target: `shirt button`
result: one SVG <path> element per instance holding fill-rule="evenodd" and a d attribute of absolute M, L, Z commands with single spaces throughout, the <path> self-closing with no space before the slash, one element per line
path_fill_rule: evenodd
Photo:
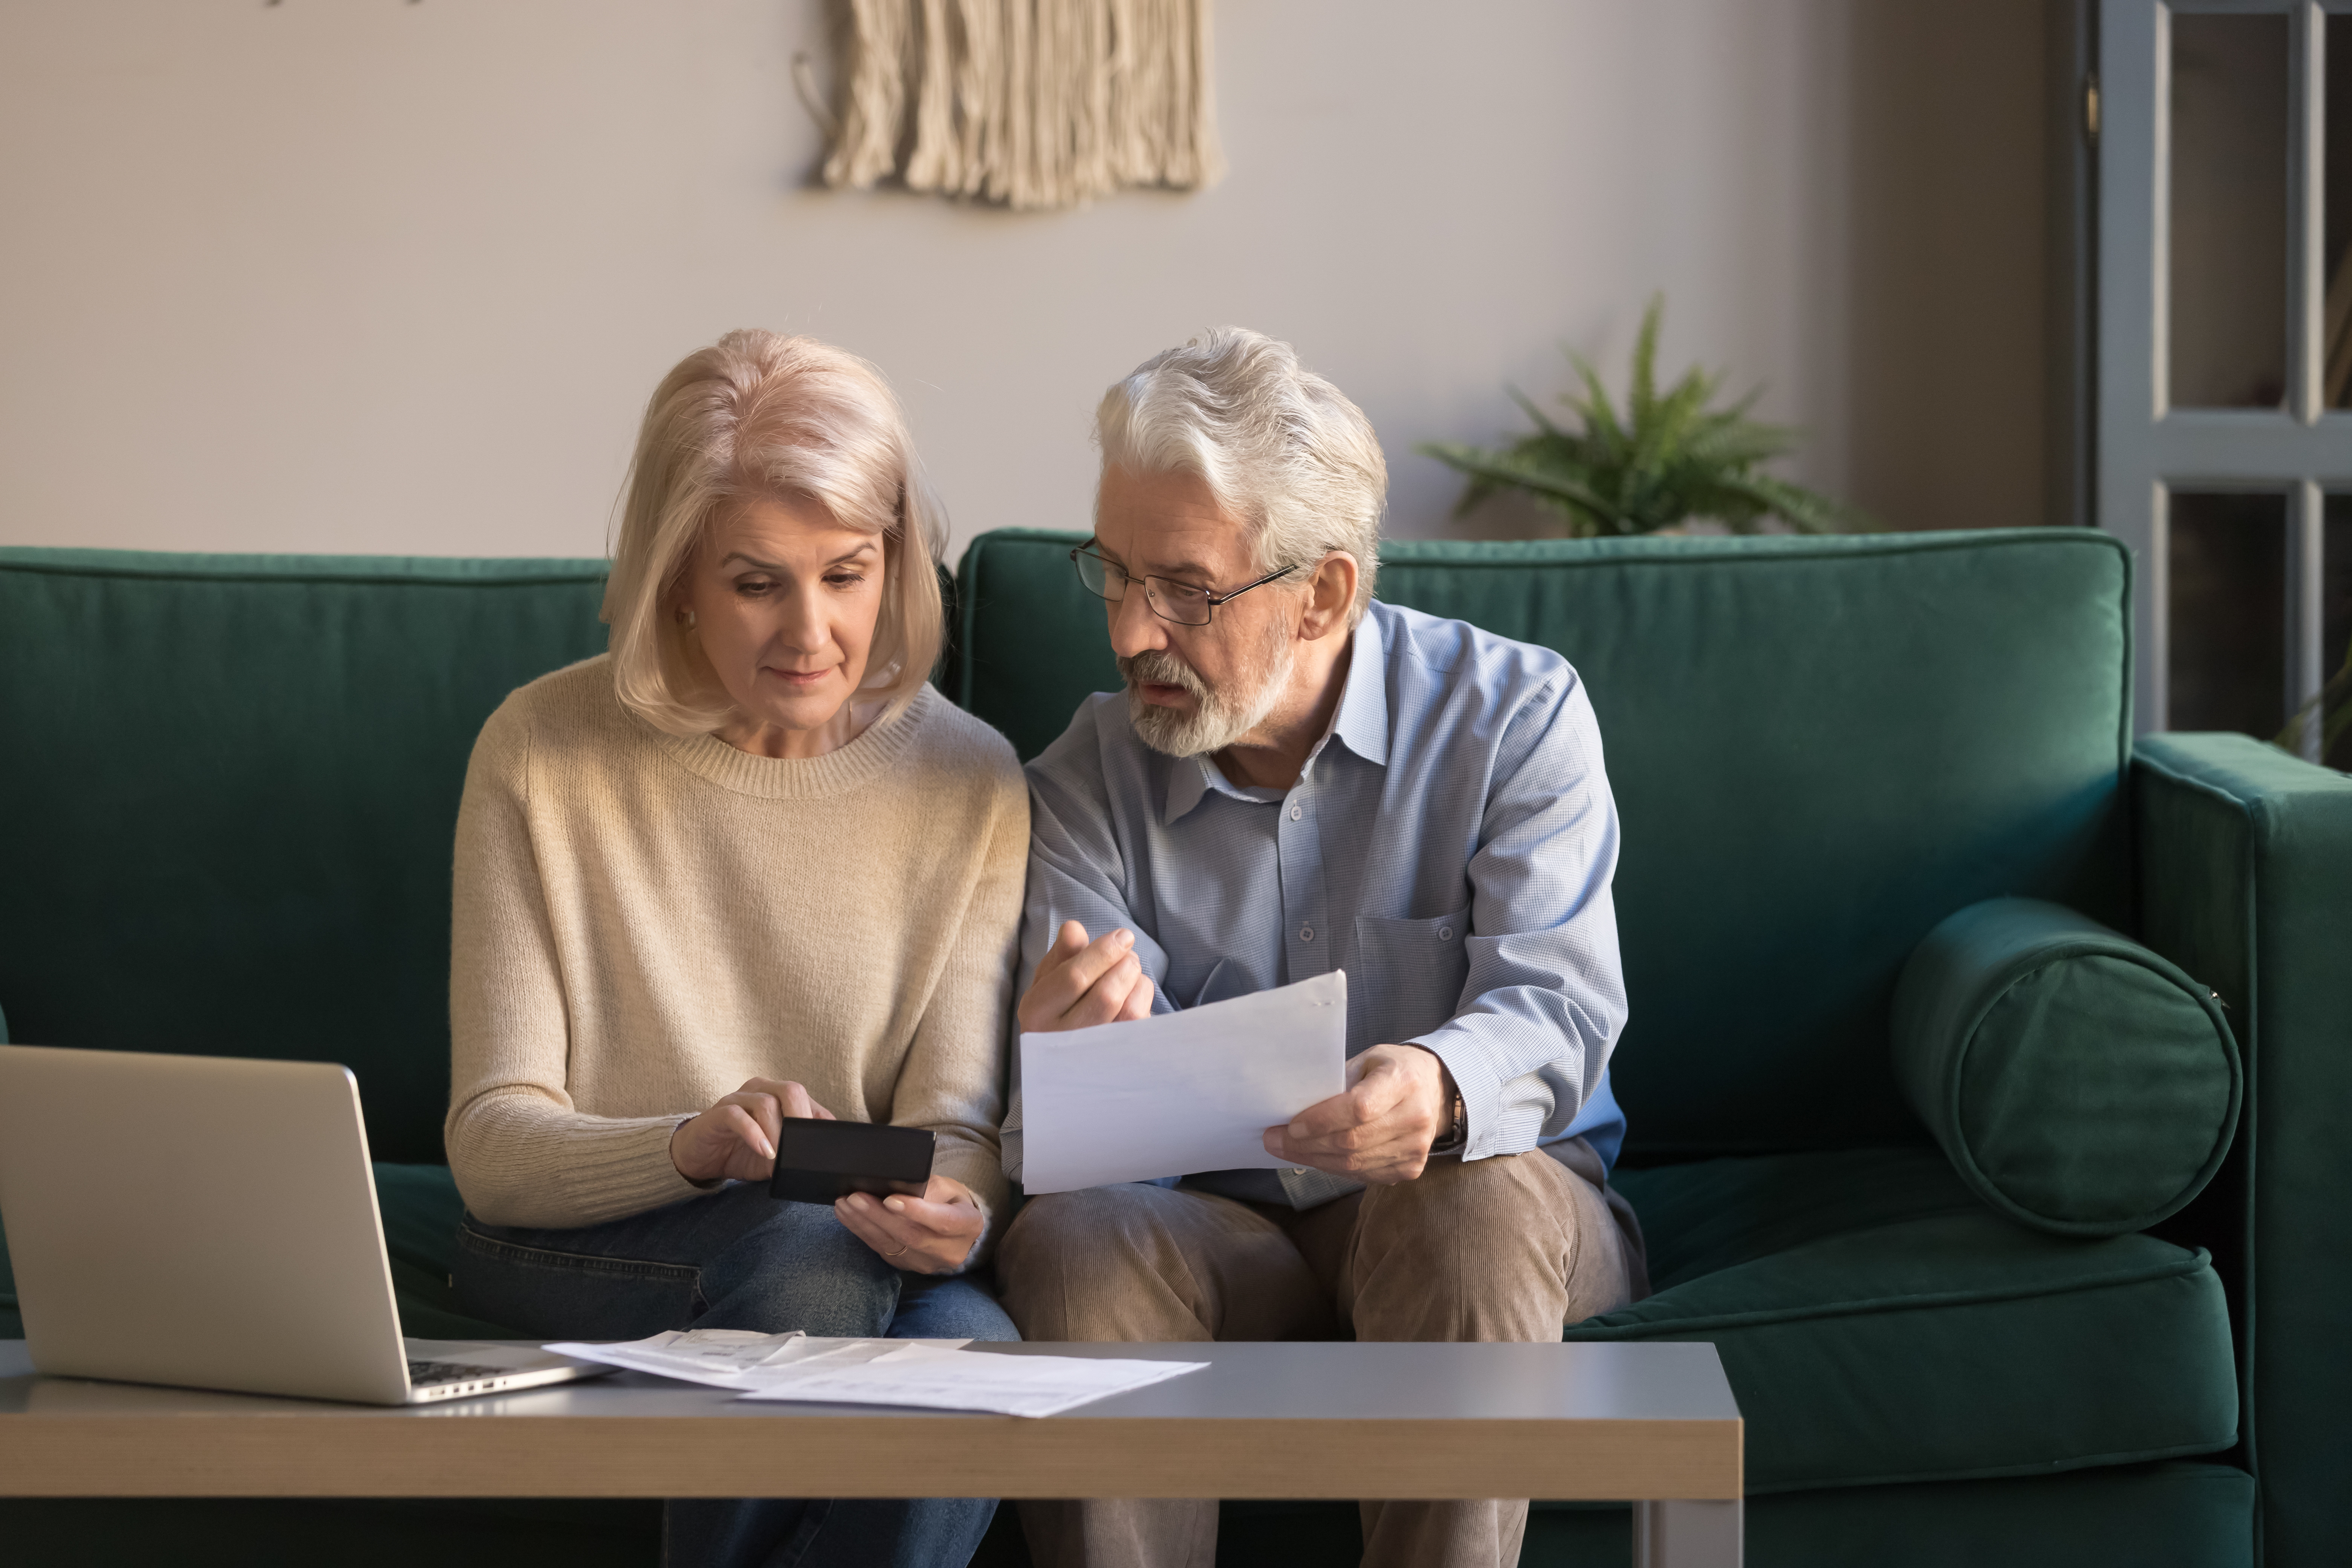
<path fill-rule="evenodd" d="M 1311 942 L 1314 938 L 1315 933 L 1311 924 L 1301 927 L 1300 933 L 1300 940 Z"/>
<path fill-rule="evenodd" d="M 1449 926 L 1442 926 L 1437 932 L 1440 941 L 1451 941 L 1454 934 L 1453 929 Z"/>
<path fill-rule="evenodd" d="M 1293 805 L 1290 808 L 1288 814 L 1290 819 L 1294 821 L 1301 820 L 1303 816 L 1303 807 L 1297 805 Z"/>

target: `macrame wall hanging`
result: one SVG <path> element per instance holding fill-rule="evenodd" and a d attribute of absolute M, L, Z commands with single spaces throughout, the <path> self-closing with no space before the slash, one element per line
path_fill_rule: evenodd
<path fill-rule="evenodd" d="M 864 189 L 896 173 L 911 190 L 987 200 L 1024 210 L 1071 207 L 1129 185 L 1206 188 L 1224 172 L 1215 133 L 1210 65 L 1211 0 L 848 0 L 843 103 L 823 177 L 830 186 Z"/>

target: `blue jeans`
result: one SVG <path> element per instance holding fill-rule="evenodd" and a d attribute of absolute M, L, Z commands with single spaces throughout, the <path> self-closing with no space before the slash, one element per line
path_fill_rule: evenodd
<path fill-rule="evenodd" d="M 758 1184 L 738 1184 L 646 1214 L 573 1230 L 538 1230 L 488 1226 L 467 1215 L 461 1225 L 454 1279 L 463 1311 L 543 1339 L 632 1340 L 687 1326 L 779 1332 L 800 1328 L 813 1336 L 1017 1340 L 1017 1330 L 986 1290 L 969 1278 L 901 1273 L 842 1226 L 829 1207 L 772 1200 Z M 663 1561 L 667 1568 L 858 1568 L 867 1564 L 961 1568 L 976 1549 L 994 1513 L 992 1499 L 670 1500 L 665 1507 Z"/>

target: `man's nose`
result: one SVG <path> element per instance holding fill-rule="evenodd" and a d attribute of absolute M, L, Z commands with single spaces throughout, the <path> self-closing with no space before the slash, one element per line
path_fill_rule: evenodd
<path fill-rule="evenodd" d="M 1132 658 L 1145 651 L 1163 649 L 1168 646 L 1165 623 L 1150 608 L 1144 584 L 1131 581 L 1121 600 L 1106 602 L 1111 644 L 1115 654 L 1121 658 Z"/>

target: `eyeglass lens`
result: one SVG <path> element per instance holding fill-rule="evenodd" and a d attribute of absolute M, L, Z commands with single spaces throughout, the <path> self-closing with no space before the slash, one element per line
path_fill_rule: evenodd
<path fill-rule="evenodd" d="M 1210 619 L 1206 591 L 1154 578 L 1145 578 L 1146 592 L 1152 608 L 1165 619 L 1184 625 L 1205 625 Z"/>
<path fill-rule="evenodd" d="M 1162 618 L 1179 624 L 1197 626 L 1210 623 L 1208 597 L 1206 590 L 1148 576 L 1143 580 L 1148 605 Z M 1072 552 L 1082 584 L 1091 592 L 1113 603 L 1122 600 L 1131 578 L 1125 570 L 1084 549 Z"/>

